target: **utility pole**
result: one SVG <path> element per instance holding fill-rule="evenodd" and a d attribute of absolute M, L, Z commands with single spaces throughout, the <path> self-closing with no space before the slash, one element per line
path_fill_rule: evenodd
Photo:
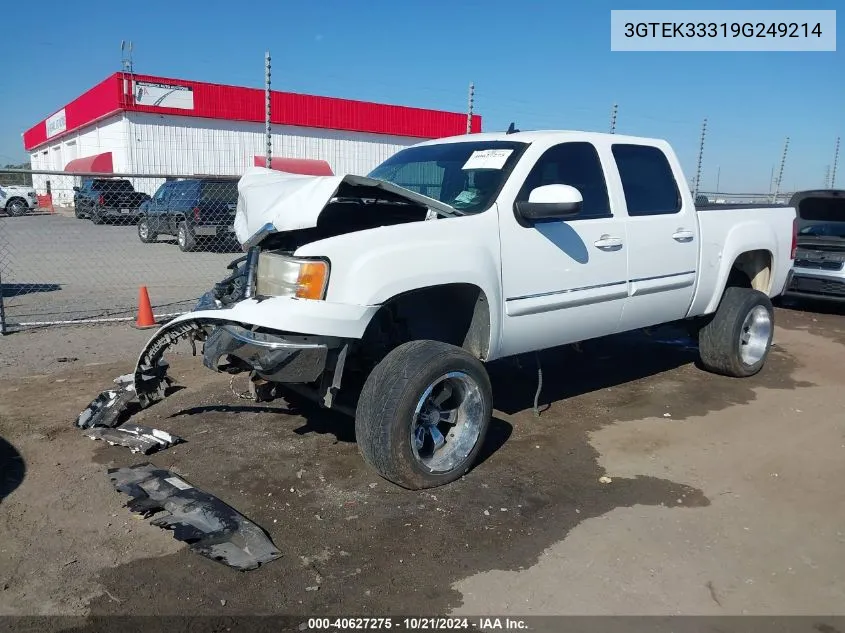
<path fill-rule="evenodd" d="M 610 134 L 615 134 L 616 124 L 618 109 L 618 105 L 614 103 L 612 107 L 610 123 Z"/>
<path fill-rule="evenodd" d="M 697 162 L 697 166 L 693 189 L 693 198 L 694 200 L 697 196 L 699 189 L 701 173 L 703 157 L 704 144 L 706 135 L 707 123 L 707 118 L 704 118 L 701 132 L 699 149 Z"/>
<path fill-rule="evenodd" d="M 265 167 L 271 169 L 272 153 L 271 118 L 271 61 L 270 52 L 266 50 L 265 57 L 265 124 L 266 146 L 265 158 L 266 162 Z"/>
<path fill-rule="evenodd" d="M 717 194 L 719 193 L 720 173 L 720 166 L 717 166 L 716 184 L 715 193 Z"/>
<path fill-rule="evenodd" d="M 837 137 L 835 145 L 834 159 L 831 173 L 830 184 L 830 189 L 835 189 L 836 174 L 837 170 L 838 162 L 840 147 L 840 137 Z"/>
<path fill-rule="evenodd" d="M 469 86 L 468 101 L 467 117 L 466 124 L 466 133 L 470 134 L 472 130 L 472 121 L 474 102 L 474 83 L 470 82 Z"/>
<path fill-rule="evenodd" d="M 784 148 L 780 164 L 776 181 L 774 194 L 771 202 L 774 204 L 780 191 L 780 187 L 782 182 L 783 173 L 787 156 L 789 144 L 789 137 L 786 137 Z"/>

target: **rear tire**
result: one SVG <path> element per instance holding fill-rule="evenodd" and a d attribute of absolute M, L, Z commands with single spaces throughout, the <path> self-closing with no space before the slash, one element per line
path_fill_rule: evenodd
<path fill-rule="evenodd" d="M 74 214 L 75 218 L 80 219 L 84 219 L 86 216 L 80 211 L 78 206 L 74 205 Z"/>
<path fill-rule="evenodd" d="M 90 218 L 93 224 L 98 225 L 103 225 L 104 221 L 98 210 L 96 206 L 92 208 L 90 214 Z"/>
<path fill-rule="evenodd" d="M 436 341 L 421 340 L 406 343 L 392 350 L 375 368 L 366 380 L 357 405 L 355 424 L 358 447 L 366 463 L 384 478 L 402 487 L 415 490 L 440 486 L 460 478 L 472 467 L 484 442 L 492 413 L 492 390 L 487 372 L 480 361 L 461 348 Z"/>
<path fill-rule="evenodd" d="M 190 229 L 186 221 L 183 220 L 179 223 L 177 231 L 177 243 L 181 251 L 188 252 L 196 250 L 197 244 L 196 237 Z"/>
<path fill-rule="evenodd" d="M 774 313 L 771 301 L 763 292 L 747 288 L 728 287 L 713 318 L 700 329 L 699 336 L 699 352 L 702 365 L 710 372 L 733 377 L 748 377 L 760 372 L 770 351 L 773 335 Z"/>
<path fill-rule="evenodd" d="M 139 220 L 137 226 L 139 239 L 143 243 L 150 243 L 156 241 L 157 235 L 150 227 L 147 217 L 143 216 Z"/>

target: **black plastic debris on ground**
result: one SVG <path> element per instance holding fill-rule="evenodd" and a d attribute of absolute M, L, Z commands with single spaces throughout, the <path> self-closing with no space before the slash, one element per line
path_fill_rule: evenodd
<path fill-rule="evenodd" d="M 121 414 L 126 410 L 127 406 L 136 396 L 133 377 L 129 374 L 118 378 L 114 381 L 118 388 L 101 392 L 77 417 L 76 426 L 80 428 L 105 427 L 113 427 L 117 426 Z"/>
<path fill-rule="evenodd" d="M 91 439 L 104 441 L 111 445 L 118 445 L 127 447 L 134 453 L 141 453 L 146 455 L 169 447 L 185 441 L 180 437 L 155 428 L 129 423 L 125 423 L 114 428 L 106 427 L 94 427 L 86 430 L 82 433 Z"/>
<path fill-rule="evenodd" d="M 196 488 L 180 477 L 165 469 L 147 463 L 125 468 L 109 469 L 109 475 L 116 489 L 133 497 L 126 505 L 131 511 L 141 514 L 146 518 L 156 515 L 151 524 L 173 531 L 174 538 L 188 544 L 190 548 L 199 554 L 239 570 L 251 570 L 278 558 L 281 554 L 263 529 L 214 496 Z"/>

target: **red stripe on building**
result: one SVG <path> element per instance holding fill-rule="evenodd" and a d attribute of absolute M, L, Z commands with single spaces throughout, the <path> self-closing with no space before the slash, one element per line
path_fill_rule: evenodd
<path fill-rule="evenodd" d="M 109 114 L 121 111 L 130 111 L 235 121 L 264 122 L 264 90 L 136 74 L 131 76 L 132 80 L 191 87 L 193 94 L 193 110 L 135 104 L 128 81 L 128 90 L 124 92 L 123 75 L 117 72 L 64 107 L 67 122 L 65 131 L 48 138 L 45 119 L 24 133 L 24 146 L 28 151 L 83 127 Z M 466 132 L 466 114 L 427 109 L 274 91 L 271 95 L 272 124 L 420 138 L 438 138 Z M 481 117 L 475 114 L 472 119 L 472 132 L 481 132 Z"/>

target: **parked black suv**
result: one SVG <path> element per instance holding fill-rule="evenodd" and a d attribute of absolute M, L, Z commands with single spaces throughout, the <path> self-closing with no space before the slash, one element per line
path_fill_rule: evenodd
<path fill-rule="evenodd" d="M 178 247 L 183 251 L 195 251 L 201 241 L 217 240 L 221 243 L 234 241 L 233 224 L 238 196 L 237 179 L 219 179 L 205 178 L 179 180 L 163 183 L 150 201 L 143 205 L 138 222 L 138 236 L 143 243 L 154 242 L 159 234 L 176 235 Z"/>
<path fill-rule="evenodd" d="M 135 222 L 138 217 L 138 208 L 145 201 L 151 199 L 148 194 L 135 191 L 133 186 L 129 180 L 121 179 L 95 178 L 97 179 L 83 179 L 81 187 L 73 186 L 75 214 L 77 218 L 90 218 L 94 224 L 100 224 L 111 219 L 115 219 L 125 222 Z"/>

